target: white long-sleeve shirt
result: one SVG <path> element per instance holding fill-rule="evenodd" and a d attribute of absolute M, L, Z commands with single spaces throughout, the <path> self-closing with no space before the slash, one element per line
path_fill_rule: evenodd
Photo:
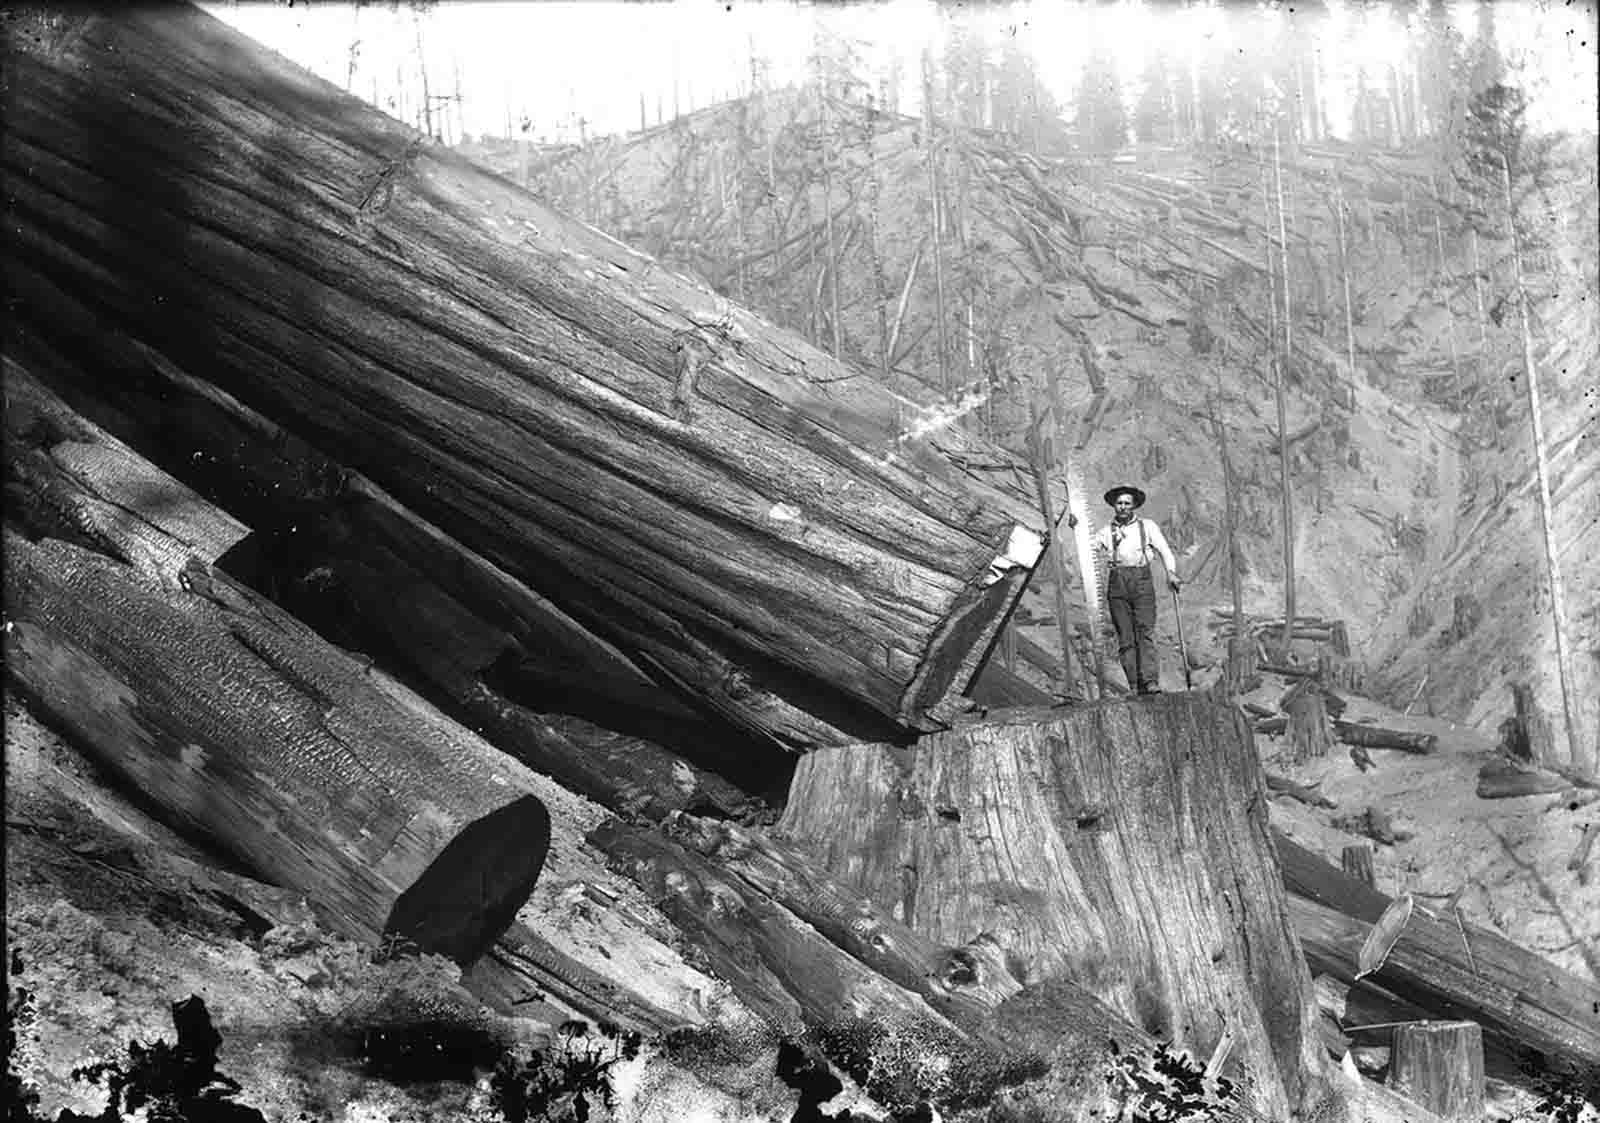
<path fill-rule="evenodd" d="M 1114 521 L 1102 529 L 1095 538 L 1095 549 L 1111 556 L 1110 564 L 1136 566 L 1149 565 L 1149 554 L 1152 550 L 1159 555 L 1170 577 L 1177 574 L 1175 557 L 1157 524 L 1146 518 L 1136 518 L 1124 526 L 1118 526 Z M 1113 529 L 1117 530 L 1120 540 L 1113 554 Z M 1144 527 L 1144 546 L 1141 551 L 1140 523 Z"/>

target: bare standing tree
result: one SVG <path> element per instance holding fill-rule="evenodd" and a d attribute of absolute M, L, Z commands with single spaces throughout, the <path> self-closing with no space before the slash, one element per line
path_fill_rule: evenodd
<path fill-rule="evenodd" d="M 1283 640 L 1287 649 L 1292 635 L 1296 611 L 1294 553 L 1294 520 L 1284 383 L 1293 354 L 1292 317 L 1287 229 L 1285 221 L 1282 170 L 1277 126 L 1273 125 L 1273 157 L 1278 206 L 1277 217 L 1283 286 L 1282 324 L 1283 330 L 1283 351 L 1281 361 L 1277 363 L 1274 383 L 1278 430 L 1282 504 L 1285 614 Z"/>
<path fill-rule="evenodd" d="M 941 390 L 951 390 L 946 319 L 945 278 L 942 248 L 942 214 L 939 166 L 941 151 L 934 111 L 934 88 L 931 58 L 925 49 L 923 58 L 924 80 L 924 129 L 927 153 L 935 291 L 936 334 L 938 350 L 938 366 Z"/>

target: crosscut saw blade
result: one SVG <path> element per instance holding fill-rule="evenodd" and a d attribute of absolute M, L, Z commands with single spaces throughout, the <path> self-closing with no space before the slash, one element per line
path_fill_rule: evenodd
<path fill-rule="evenodd" d="M 1092 671 L 1098 677 L 1101 664 L 1101 647 L 1100 638 L 1105 622 L 1105 605 L 1103 592 L 1106 582 L 1105 561 L 1094 547 L 1094 540 L 1097 532 L 1087 499 L 1081 467 L 1076 456 L 1069 456 L 1066 460 L 1065 475 L 1068 509 L 1076 521 L 1074 536 L 1079 570 L 1083 585 L 1084 602 L 1088 621 L 1091 654 L 1095 662 Z"/>

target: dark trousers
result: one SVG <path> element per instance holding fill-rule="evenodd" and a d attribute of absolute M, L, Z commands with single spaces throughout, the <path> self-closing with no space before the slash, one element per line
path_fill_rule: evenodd
<path fill-rule="evenodd" d="M 1129 687 L 1142 693 L 1159 689 L 1159 668 L 1154 640 L 1156 604 L 1152 571 L 1150 567 L 1113 567 L 1109 574 L 1107 590 L 1108 609 L 1119 640 L 1119 655 Z"/>

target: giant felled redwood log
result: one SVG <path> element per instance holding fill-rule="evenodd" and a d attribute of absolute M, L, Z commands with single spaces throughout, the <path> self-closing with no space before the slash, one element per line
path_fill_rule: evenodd
<path fill-rule="evenodd" d="M 794 746 L 841 743 L 884 718 L 915 729 L 935 729 L 949 718 L 1042 547 L 1025 464 L 953 427 L 951 416 L 903 402 L 860 372 L 538 201 L 247 40 L 199 10 L 135 7 L 109 15 L 44 13 L 5 23 L 7 254 L 83 300 L 102 323 L 122 328 L 344 462 L 650 668 L 746 726 Z M 23 295 L 10 311 L 48 332 L 52 309 Z M 94 336 L 55 342 L 92 349 Z"/>
<path fill-rule="evenodd" d="M 815 853 L 827 868 L 914 929 L 942 944 L 959 945 L 985 932 L 999 942 L 1019 980 L 1070 979 L 1157 1035 L 1208 1058 L 1226 1031 L 1234 1035 L 1234 1058 L 1248 1075 L 1247 1102 L 1270 1118 L 1285 1118 L 1324 1092 L 1310 980 L 1289 926 L 1280 879 L 1266 831 L 1266 795 L 1247 726 L 1234 710 L 1199 696 L 1175 696 L 1136 703 L 1110 702 L 1062 711 L 1025 711 L 923 737 L 913 747 L 865 746 L 818 751 L 800 760 L 779 831 Z"/>

